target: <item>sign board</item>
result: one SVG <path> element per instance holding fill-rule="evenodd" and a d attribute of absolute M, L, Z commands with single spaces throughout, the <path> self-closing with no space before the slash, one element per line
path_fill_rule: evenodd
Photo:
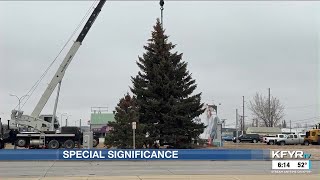
<path fill-rule="evenodd" d="M 110 160 L 114 161 L 115 160 L 145 160 L 183 160 L 193 160 L 197 161 L 202 160 L 218 160 L 222 161 L 231 160 L 270 160 L 270 150 L 260 150 L 256 149 L 252 150 L 245 150 L 241 149 L 237 150 L 229 149 L 186 149 L 172 150 L 168 149 L 158 150 L 149 149 L 143 150 L 137 150 L 129 149 L 123 150 L 101 149 L 64 149 L 35 149 L 31 151 L 28 149 L 0 149 L 0 163 L 2 163 L 1 161 L 41 161 L 64 160 L 62 161 L 71 160 L 78 160 L 82 161 L 87 160 L 91 161 L 94 160 L 100 160 L 105 161 Z M 93 134 L 85 134 L 88 136 L 83 138 L 88 142 L 84 142 L 85 148 L 91 147 L 90 140 Z M 304 159 L 303 163 L 311 163 L 305 160 Z M 276 165 L 278 166 L 278 162 Z"/>
<path fill-rule="evenodd" d="M 132 129 L 136 129 L 136 122 L 132 122 Z"/>

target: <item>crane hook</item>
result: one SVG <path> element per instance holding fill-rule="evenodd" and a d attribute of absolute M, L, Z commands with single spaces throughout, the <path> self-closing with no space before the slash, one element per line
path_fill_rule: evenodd
<path fill-rule="evenodd" d="M 160 4 L 161 8 L 163 8 L 164 2 L 164 0 L 160 0 Z"/>
<path fill-rule="evenodd" d="M 161 7 L 160 6 L 161 14 L 161 25 L 163 25 L 163 13 L 164 7 L 163 9 L 164 4 L 164 0 L 160 0 L 160 3 L 159 3 Z"/>

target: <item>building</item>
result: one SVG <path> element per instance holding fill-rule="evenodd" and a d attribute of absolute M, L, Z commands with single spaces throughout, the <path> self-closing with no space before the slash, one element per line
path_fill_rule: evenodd
<path fill-rule="evenodd" d="M 113 112 L 108 112 L 107 108 L 103 107 L 93 107 L 92 109 L 91 107 L 91 112 L 90 127 L 91 131 L 93 131 L 94 133 L 101 134 L 103 137 L 110 129 L 107 124 L 110 122 L 111 122 L 115 121 Z"/>
<path fill-rule="evenodd" d="M 229 136 L 234 137 L 234 132 L 237 130 L 234 128 L 222 128 L 222 136 Z"/>
<path fill-rule="evenodd" d="M 246 131 L 246 134 L 252 134 L 267 135 L 271 135 L 280 134 L 282 133 L 281 128 L 277 127 L 248 127 Z"/>
<path fill-rule="evenodd" d="M 311 129 L 308 128 L 290 128 L 292 129 L 288 128 L 282 128 L 281 130 L 283 134 L 304 134 Z"/>

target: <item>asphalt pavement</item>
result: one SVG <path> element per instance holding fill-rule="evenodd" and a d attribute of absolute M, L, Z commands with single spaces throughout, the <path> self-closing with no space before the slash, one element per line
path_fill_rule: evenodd
<path fill-rule="evenodd" d="M 143 176 L 164 176 L 187 175 L 272 175 L 271 168 L 271 161 L 28 161 L 12 161 L 8 162 L 0 161 L 0 179 L 5 178 L 23 178 L 64 177 L 95 177 L 118 176 L 130 176 L 134 177 Z M 320 175 L 320 161 L 313 161 L 311 174 L 316 175 Z"/>

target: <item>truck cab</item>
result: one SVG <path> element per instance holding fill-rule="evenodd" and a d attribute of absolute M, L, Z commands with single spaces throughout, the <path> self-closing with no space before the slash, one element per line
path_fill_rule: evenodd
<path fill-rule="evenodd" d="M 54 115 L 50 115 L 44 114 L 45 115 L 40 115 L 39 118 L 42 119 L 47 122 L 50 123 L 52 122 L 52 116 Z M 57 121 L 57 117 L 55 117 L 54 125 L 54 129 L 57 129 L 55 130 L 59 129 L 60 125 L 58 119 Z"/>

